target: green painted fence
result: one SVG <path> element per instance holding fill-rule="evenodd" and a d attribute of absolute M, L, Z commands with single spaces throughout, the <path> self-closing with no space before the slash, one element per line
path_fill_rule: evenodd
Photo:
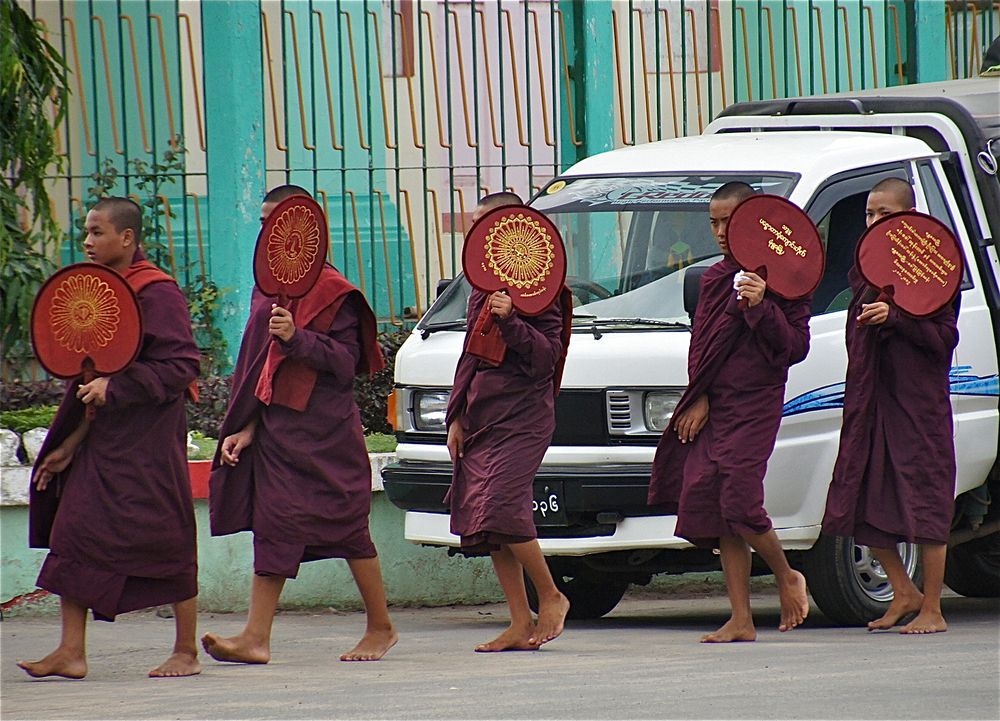
<path fill-rule="evenodd" d="M 90 201 L 91 174 L 108 163 L 119 172 L 114 192 L 150 199 L 160 218 L 153 242 L 156 260 L 189 286 L 202 273 L 226 289 L 222 327 L 235 352 L 253 287 L 249 261 L 259 225 L 258 204 L 266 187 L 290 181 L 313 190 L 327 211 L 331 232 L 331 260 L 362 288 L 385 326 L 410 324 L 428 307 L 438 280 L 456 274 L 464 228 L 479 195 L 507 188 L 528 197 L 556 173 L 582 157 L 607 149 L 698 132 L 734 101 L 835 92 L 973 75 L 1000 26 L 1000 3 L 932 0 L 488 0 L 473 4 L 465 0 L 17 0 L 43 23 L 49 38 L 68 60 L 72 96 L 58 140 L 68 159 L 64 174 L 52 179 L 56 208 L 68 232 L 60 257 L 66 263 L 80 258 L 75 227 Z M 184 144 L 177 168 L 151 174 L 148 167 Z"/>

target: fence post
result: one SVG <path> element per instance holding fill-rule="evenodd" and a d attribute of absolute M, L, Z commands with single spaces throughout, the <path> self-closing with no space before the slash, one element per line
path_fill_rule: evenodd
<path fill-rule="evenodd" d="M 223 292 L 220 325 L 228 345 L 230 366 L 235 359 L 248 313 L 253 284 L 252 257 L 259 224 L 260 201 L 264 190 L 265 145 L 264 140 L 262 53 L 259 2 L 242 0 L 214 0 L 201 3 L 204 54 L 205 106 L 207 138 L 208 248 L 212 278 Z"/>
<path fill-rule="evenodd" d="M 614 81 L 615 65 L 612 22 L 612 0 L 588 0 L 582 3 L 575 0 L 561 0 L 559 9 L 565 20 L 567 55 L 570 65 L 570 76 L 572 83 L 572 110 L 568 110 L 565 89 L 561 96 L 561 143 L 560 161 L 563 169 L 583 158 L 615 147 L 615 90 Z M 581 143 L 576 145 L 568 123 L 570 111 L 575 119 L 575 139 Z"/>
<path fill-rule="evenodd" d="M 929 82 L 946 80 L 947 60 L 945 36 L 946 29 L 944 0 L 918 0 L 907 4 L 909 23 L 908 21 L 907 64 L 909 82 Z"/>

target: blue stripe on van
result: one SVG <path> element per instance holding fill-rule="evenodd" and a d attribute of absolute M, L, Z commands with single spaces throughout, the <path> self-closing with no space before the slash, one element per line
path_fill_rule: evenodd
<path fill-rule="evenodd" d="M 838 383 L 819 388 L 800 395 L 785 403 L 783 409 L 783 416 L 790 416 L 812 411 L 843 408 L 845 383 Z M 950 391 L 952 395 L 1000 396 L 1000 377 L 996 374 L 981 377 L 971 374 L 972 366 L 957 366 L 952 368 L 949 375 Z"/>

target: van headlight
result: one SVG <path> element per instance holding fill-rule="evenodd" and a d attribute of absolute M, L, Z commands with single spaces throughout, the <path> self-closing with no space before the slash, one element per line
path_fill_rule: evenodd
<path fill-rule="evenodd" d="M 673 413 L 681 397 L 680 392 L 647 392 L 644 397 L 644 419 L 646 427 L 651 431 L 662 432 L 667 428 Z"/>
<path fill-rule="evenodd" d="M 445 421 L 450 391 L 416 391 L 413 395 L 413 415 L 415 428 L 420 431 L 426 431 L 443 432 L 447 430 Z"/>

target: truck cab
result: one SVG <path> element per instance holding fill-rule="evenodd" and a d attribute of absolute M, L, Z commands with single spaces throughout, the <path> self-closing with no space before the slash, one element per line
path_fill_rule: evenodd
<path fill-rule="evenodd" d="M 893 595 L 884 572 L 868 550 L 849 539 L 821 536 L 820 529 L 840 433 L 846 363 L 844 332 L 850 295 L 847 278 L 864 225 L 867 192 L 884 177 L 902 177 L 914 186 L 918 208 L 949 225 L 962 245 L 967 268 L 961 291 L 960 342 L 953 358 L 951 380 L 957 461 L 955 533 L 949 560 L 949 585 L 967 595 L 1000 595 L 1000 512 L 988 512 L 991 492 L 997 495 L 999 262 L 995 245 L 1000 214 L 996 156 L 1000 147 L 1000 79 L 984 79 L 882 90 L 880 95 L 855 95 L 739 104 L 726 110 L 700 135 L 615 150 L 580 161 L 542 188 L 529 204 L 547 214 L 560 230 L 567 252 L 567 284 L 574 296 L 573 334 L 556 409 L 556 431 L 535 480 L 534 507 L 539 541 L 560 588 L 571 598 L 573 618 L 597 617 L 611 611 L 631 583 L 646 584 L 654 574 L 719 569 L 718 556 L 674 535 L 676 518 L 647 507 L 646 498 L 655 447 L 687 383 L 687 355 L 698 277 L 721 257 L 708 223 L 708 201 L 717 187 L 736 179 L 800 205 L 818 226 L 828 255 L 824 277 L 813 297 L 809 356 L 790 370 L 780 431 L 765 479 L 765 505 L 784 549 L 806 574 L 816 604 L 834 621 L 857 625 L 881 614 Z M 395 356 L 397 461 L 382 472 L 391 502 L 406 510 L 405 537 L 413 543 L 457 548 L 443 499 L 452 478 L 444 424 L 446 403 L 465 334 L 469 284 L 459 277 L 445 289 Z M 903 563 L 916 575 L 918 547 L 902 543 Z"/>

